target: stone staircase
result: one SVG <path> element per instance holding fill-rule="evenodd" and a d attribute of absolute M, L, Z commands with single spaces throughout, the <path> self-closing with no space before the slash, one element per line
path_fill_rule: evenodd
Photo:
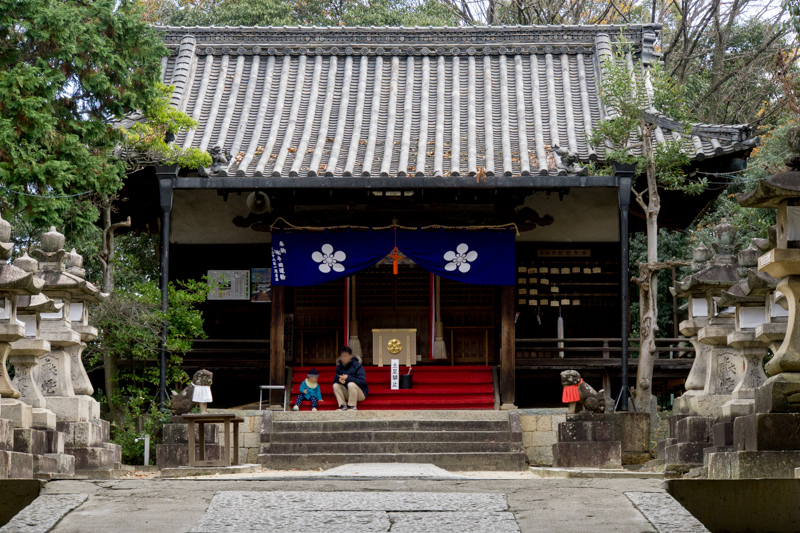
<path fill-rule="evenodd" d="M 516 471 L 525 469 L 525 455 L 522 449 L 522 435 L 519 414 L 515 411 L 379 411 L 281 412 L 265 411 L 262 422 L 259 463 L 266 468 L 280 470 L 297 469 L 306 470 L 333 467 L 350 463 L 429 463 L 454 471 Z"/>

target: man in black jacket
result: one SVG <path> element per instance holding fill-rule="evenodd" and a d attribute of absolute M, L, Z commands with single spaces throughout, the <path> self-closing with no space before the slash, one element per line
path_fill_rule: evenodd
<path fill-rule="evenodd" d="M 357 410 L 357 402 L 365 400 L 368 393 L 368 389 L 365 372 L 363 367 L 358 360 L 353 357 L 351 350 L 347 345 L 340 350 L 340 354 L 335 373 L 333 389 L 340 409 L 344 411 L 349 409 L 353 410 Z"/>

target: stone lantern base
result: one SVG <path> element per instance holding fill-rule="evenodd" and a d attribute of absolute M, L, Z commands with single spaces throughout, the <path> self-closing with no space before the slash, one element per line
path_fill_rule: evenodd
<path fill-rule="evenodd" d="M 119 469 L 122 461 L 120 445 L 110 443 L 110 425 L 108 421 L 97 419 L 93 419 L 86 421 L 58 421 L 57 429 L 65 434 L 65 452 L 75 456 L 75 467 L 77 471 L 113 470 Z"/>

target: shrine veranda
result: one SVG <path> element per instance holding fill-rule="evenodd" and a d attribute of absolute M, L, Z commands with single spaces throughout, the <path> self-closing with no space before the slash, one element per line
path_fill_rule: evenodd
<path fill-rule="evenodd" d="M 340 348 L 357 335 L 368 375 L 383 376 L 378 360 L 374 330 L 414 330 L 414 353 L 399 352 L 404 374 L 407 354 L 418 368 L 448 368 L 488 369 L 492 399 L 487 406 L 558 406 L 561 394 L 558 372 L 571 368 L 615 398 L 619 391 L 627 279 L 620 243 L 644 227 L 638 207 L 630 201 L 631 172 L 618 168 L 613 175 L 590 175 L 584 167 L 605 155 L 586 140 L 606 112 L 599 95 L 601 63 L 621 34 L 632 43 L 632 60 L 647 65 L 655 60 L 653 47 L 659 25 L 632 25 L 624 27 L 598 26 L 455 28 L 161 28 L 171 55 L 163 60 L 164 83 L 175 86 L 172 103 L 199 122 L 198 129 L 177 136 L 175 143 L 211 151 L 215 163 L 207 169 L 147 168 L 128 182 L 114 216 L 122 220 L 131 215 L 135 229 L 162 233 L 162 275 L 172 281 L 207 276 L 230 283 L 202 306 L 207 335 L 183 361 L 189 373 L 204 367 L 214 372 L 216 408 L 257 402 L 258 385 L 287 383 L 297 367 L 332 368 Z M 354 246 L 362 231 L 428 228 L 451 236 L 454 251 L 462 233 L 515 231 L 513 253 L 504 255 L 503 269 L 513 269 L 512 285 L 472 284 L 441 277 L 411 260 L 401 248 L 351 276 L 322 284 L 285 286 L 274 283 L 274 229 L 297 232 L 351 232 Z M 748 126 L 692 125 L 691 171 L 723 172 L 741 167 L 754 144 Z M 660 222 L 670 228 L 685 228 L 718 192 L 709 191 L 694 197 L 665 191 Z M 692 363 L 690 348 L 656 360 L 654 392 L 665 395 L 681 389 Z M 673 138 L 684 126 L 658 116 L 657 138 Z M 444 358 L 432 359 L 436 340 L 444 341 Z M 381 342 L 410 343 L 391 334 Z M 446 382 L 458 396 L 458 382 Z M 630 364 L 635 375 L 635 344 Z M 436 397 L 426 407 L 437 409 Z"/>

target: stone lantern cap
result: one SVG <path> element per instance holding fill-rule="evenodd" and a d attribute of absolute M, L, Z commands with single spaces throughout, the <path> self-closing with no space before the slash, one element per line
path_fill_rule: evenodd
<path fill-rule="evenodd" d="M 41 236 L 41 246 L 31 251 L 41 262 L 41 267 L 36 275 L 44 284 L 43 291 L 52 292 L 60 291 L 70 293 L 72 297 L 94 303 L 103 301 L 109 297 L 91 283 L 84 279 L 85 271 L 82 267 L 84 258 L 73 249 L 68 253 L 62 248 L 65 242 L 65 236 L 57 231 L 55 227 L 51 227 L 49 231 Z"/>
<path fill-rule="evenodd" d="M 764 180 L 759 180 L 755 189 L 747 193 L 737 194 L 736 199 L 741 206 L 755 208 L 777 208 L 783 202 L 795 198 L 800 198 L 800 171 L 794 170 L 778 173 Z"/>
<path fill-rule="evenodd" d="M 38 294 L 42 290 L 44 283 L 35 277 L 34 272 L 4 262 L 0 264 L 0 292 L 11 292 L 17 294 Z M 11 227 L 9 223 L 0 216 L 0 261 L 7 261 L 11 256 L 14 245 L 10 242 L 11 234 Z"/>
<path fill-rule="evenodd" d="M 692 273 L 677 282 L 670 290 L 676 296 L 686 298 L 702 293 L 717 296 L 740 280 L 738 260 L 736 254 L 739 246 L 735 241 L 737 230 L 724 219 L 714 229 L 715 242 L 711 245 L 715 254 L 710 256 L 710 250 L 702 245 L 695 249 L 693 256 Z"/>
<path fill-rule="evenodd" d="M 60 311 L 65 304 L 56 302 L 43 294 L 38 294 L 34 295 L 21 295 L 17 297 L 17 311 L 29 312 L 50 313 Z"/>
<path fill-rule="evenodd" d="M 752 269 L 748 269 L 746 277 L 727 290 L 722 291 L 721 295 L 716 300 L 719 308 L 731 306 L 738 304 L 743 305 L 754 304 L 759 305 L 763 305 L 768 294 L 774 291 L 777 285 L 778 281 L 769 274 Z"/>

